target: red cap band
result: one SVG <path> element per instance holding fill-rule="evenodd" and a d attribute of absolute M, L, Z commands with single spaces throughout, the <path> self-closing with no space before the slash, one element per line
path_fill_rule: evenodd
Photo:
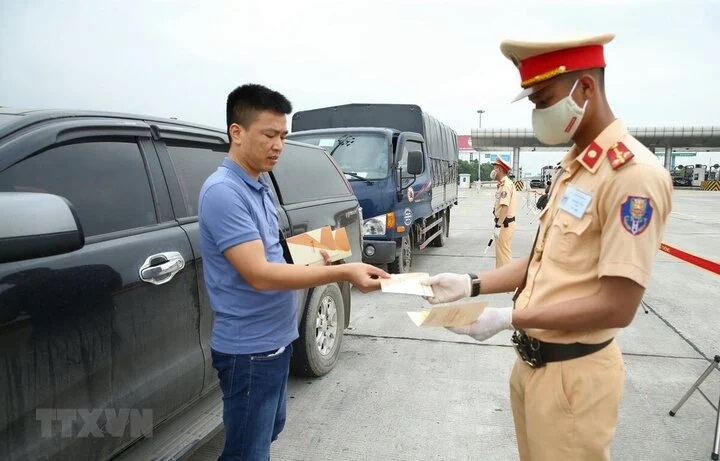
<path fill-rule="evenodd" d="M 604 48 L 602 45 L 589 45 L 555 51 L 540 55 L 527 58 L 522 61 L 519 69 L 522 82 L 521 86 L 525 88 L 549 79 L 563 73 L 585 69 L 605 67 Z"/>

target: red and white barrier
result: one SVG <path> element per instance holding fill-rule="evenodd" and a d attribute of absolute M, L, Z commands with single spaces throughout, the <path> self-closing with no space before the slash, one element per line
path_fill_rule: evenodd
<path fill-rule="evenodd" d="M 714 273 L 720 275 L 720 263 L 714 262 L 686 252 L 670 246 L 664 243 L 661 243 L 660 250 L 679 259 Z"/>

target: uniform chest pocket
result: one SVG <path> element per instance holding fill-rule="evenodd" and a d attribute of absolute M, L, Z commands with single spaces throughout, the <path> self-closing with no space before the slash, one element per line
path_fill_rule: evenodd
<path fill-rule="evenodd" d="M 592 231 L 593 215 L 586 213 L 579 219 L 561 209 L 551 224 L 544 251 L 544 256 L 563 266 L 575 269 L 586 268 L 597 264 L 598 258 L 598 252 L 592 238 Z"/>

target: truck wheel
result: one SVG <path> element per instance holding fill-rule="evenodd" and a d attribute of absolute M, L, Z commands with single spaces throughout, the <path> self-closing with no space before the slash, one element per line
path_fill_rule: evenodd
<path fill-rule="evenodd" d="M 444 247 L 448 233 L 448 228 L 449 222 L 445 213 L 443 213 L 442 215 L 443 221 L 439 224 L 439 228 L 442 232 L 432 240 L 432 246 L 437 247 Z"/>
<path fill-rule="evenodd" d="M 451 216 L 450 212 L 450 208 L 445 209 L 445 237 L 448 238 L 449 236 L 450 220 Z"/>
<path fill-rule="evenodd" d="M 399 251 L 394 262 L 388 263 L 388 272 L 395 274 L 405 273 L 409 271 L 412 261 L 412 242 L 411 235 L 409 234 L 401 238 L 399 246 Z"/>
<path fill-rule="evenodd" d="M 301 322 L 299 326 L 299 337 L 293 345 L 293 355 L 291 363 L 291 369 L 294 375 L 313 377 L 319 377 L 325 375 L 333 369 L 337 361 L 341 347 L 345 322 L 345 311 L 341 291 L 337 284 L 329 284 L 315 288 L 304 310 Z"/>

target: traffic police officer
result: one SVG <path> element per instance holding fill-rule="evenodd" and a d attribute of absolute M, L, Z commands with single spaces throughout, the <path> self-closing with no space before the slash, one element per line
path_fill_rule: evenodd
<path fill-rule="evenodd" d="M 508 176 L 511 167 L 499 157 L 497 157 L 491 177 L 498 180 L 495 204 L 493 210 L 495 225 L 494 239 L 496 244 L 496 269 L 511 262 L 512 256 L 512 239 L 515 229 L 516 195 L 515 190 L 515 186 Z"/>
<path fill-rule="evenodd" d="M 519 70 L 523 91 L 516 100 L 528 97 L 535 107 L 531 117 L 536 137 L 548 146 L 574 141 L 552 183 L 549 202 L 540 216 L 540 225 L 530 255 L 495 270 L 476 274 L 439 274 L 422 282 L 435 290 L 430 303 L 448 302 L 482 293 L 500 293 L 515 289 L 514 308 L 486 308 L 473 324 L 451 330 L 483 341 L 504 330 L 514 330 L 513 341 L 518 356 L 510 378 L 510 395 L 520 457 L 522 461 L 609 460 L 609 448 L 615 433 L 624 380 L 624 364 L 614 337 L 620 329 L 630 324 L 650 280 L 651 272 L 672 205 L 672 185 L 670 176 L 654 155 L 633 136 L 611 110 L 604 92 L 605 45 L 615 37 L 611 33 L 569 41 L 555 42 L 503 41 L 501 51 Z"/>

